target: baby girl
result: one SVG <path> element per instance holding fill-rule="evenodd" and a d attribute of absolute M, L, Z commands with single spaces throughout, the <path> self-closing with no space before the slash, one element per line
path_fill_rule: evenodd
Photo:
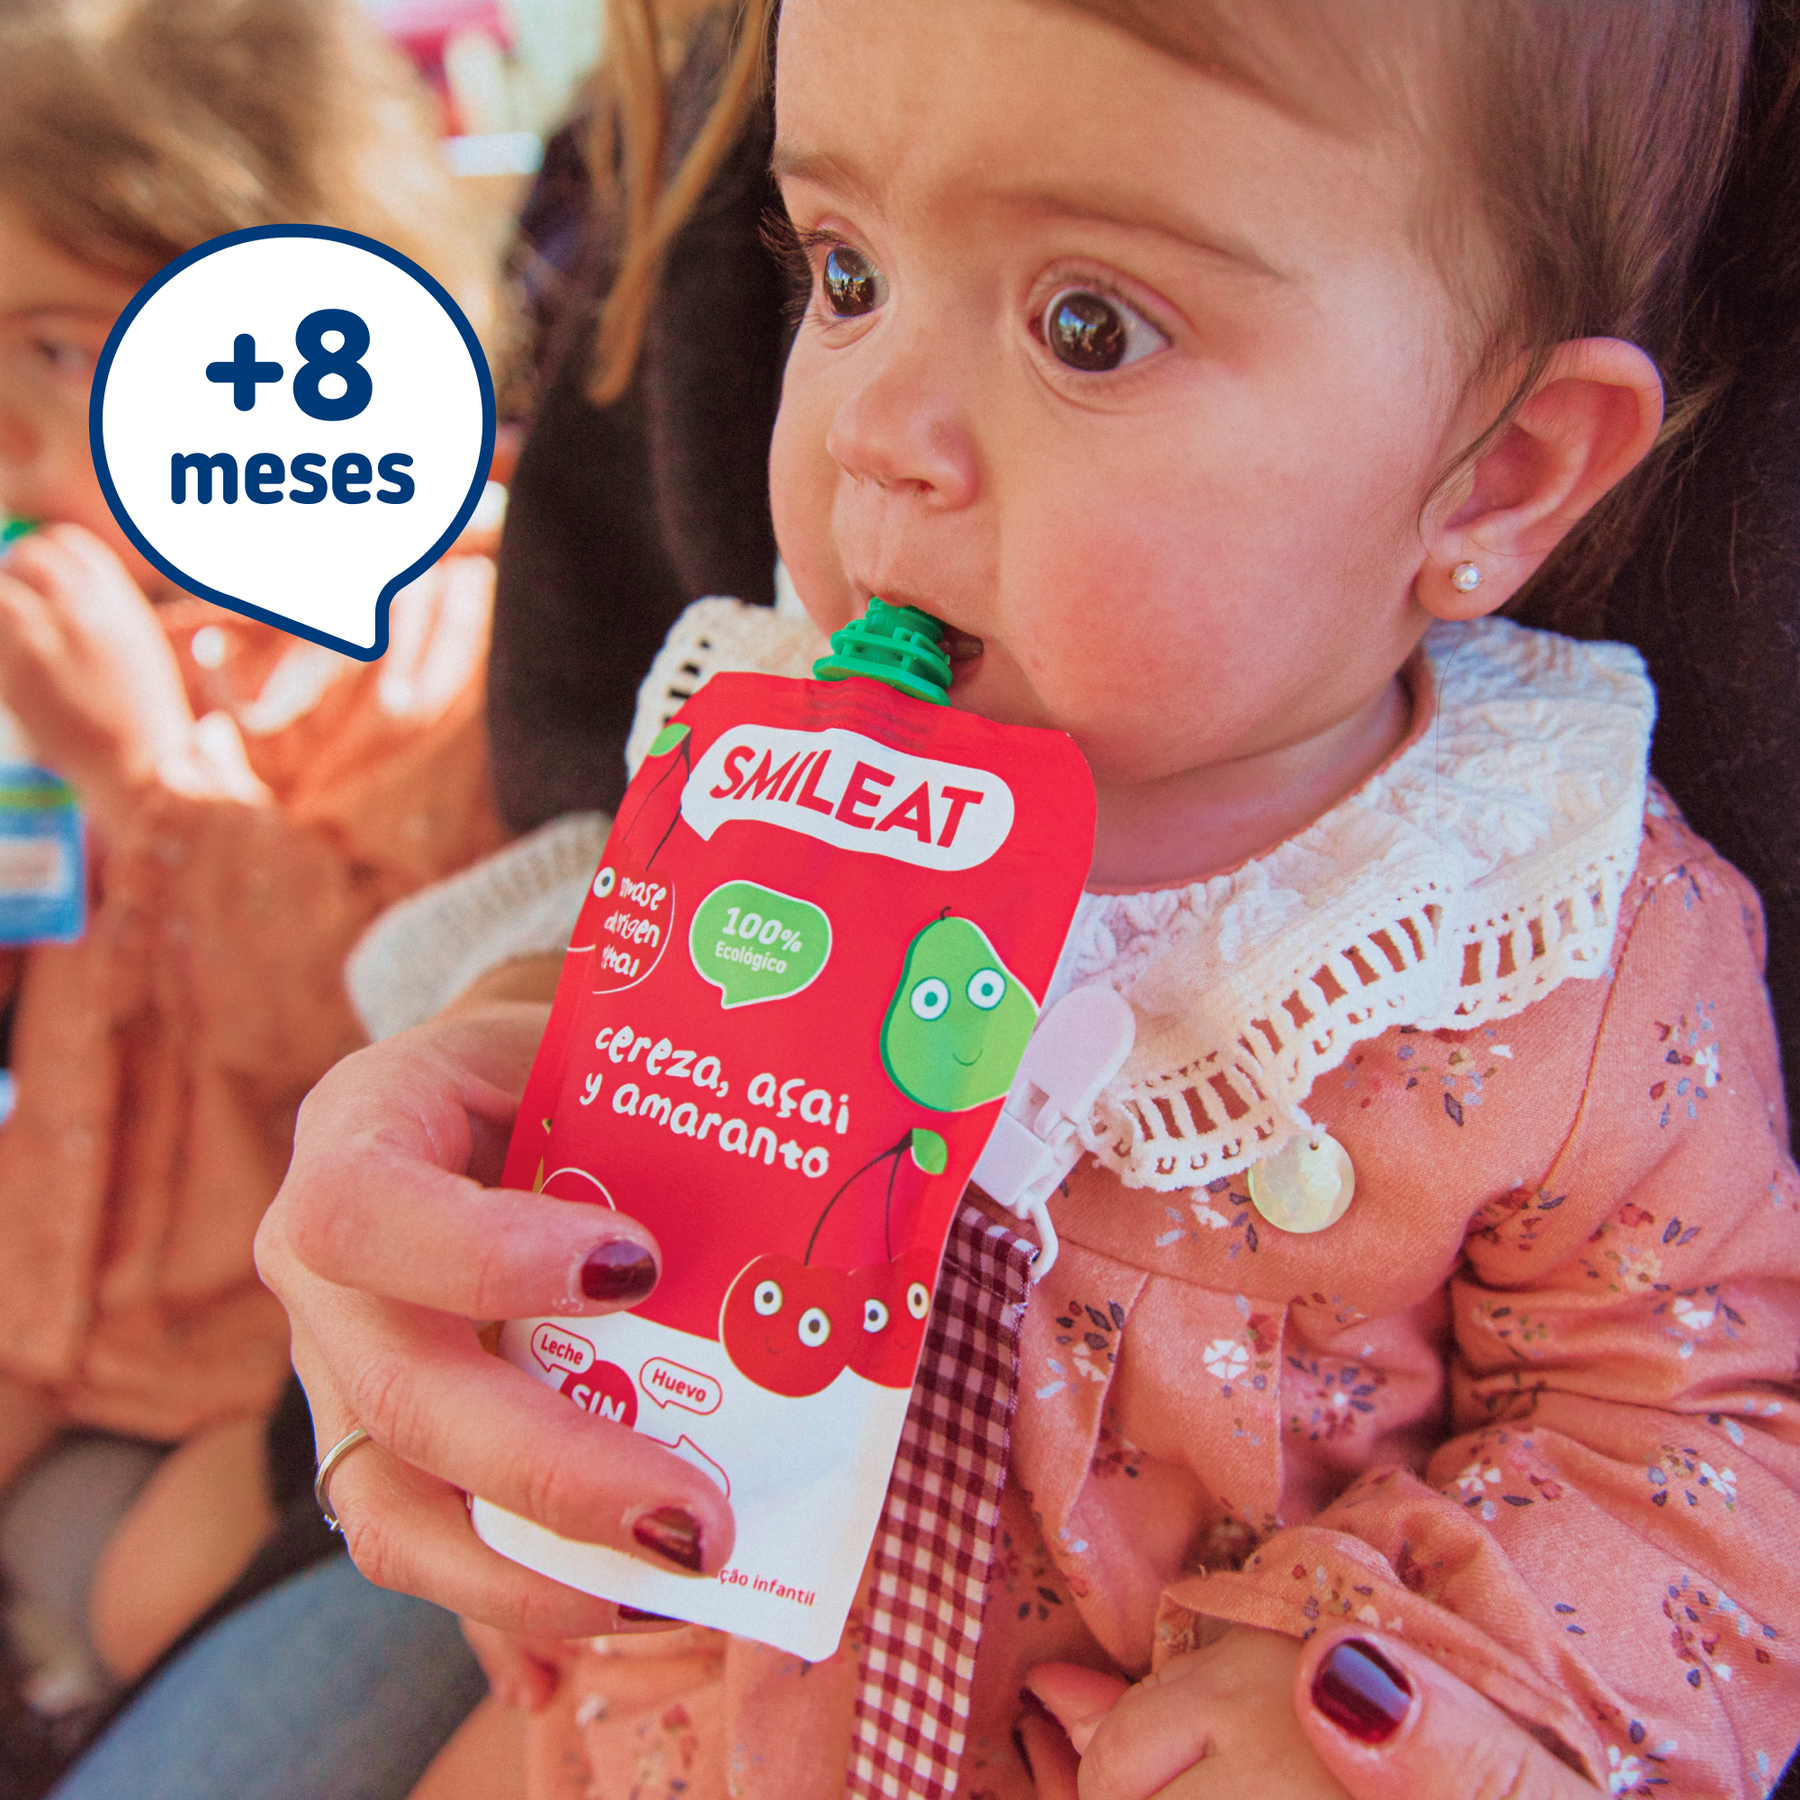
<path fill-rule="evenodd" d="M 1295 1714 L 1300 1645 L 1318 1631 L 1398 1633 L 1613 1792 L 1759 1793 L 1800 1733 L 1794 1355 L 1800 1234 L 1754 896 L 1645 778 L 1654 700 L 1634 653 L 1521 628 L 1494 616 L 1532 583 L 1579 598 L 1621 554 L 1708 375 L 1688 262 L 1725 171 L 1752 38 L 1748 4 L 1370 6 L 787 0 L 779 24 L 775 166 L 808 287 L 770 457 L 775 531 L 807 623 L 710 600 L 688 616 L 647 688 L 636 743 L 660 725 L 678 668 L 803 670 L 819 639 L 878 595 L 942 618 L 953 638 L 954 706 L 1074 736 L 1100 793 L 1094 869 L 1053 993 L 1104 982 L 1132 1004 L 1136 1049 L 1081 1130 L 1087 1154 L 1051 1207 L 1062 1253 L 1011 1328 L 995 1276 L 990 1406 L 1017 1411 L 992 1469 L 938 1468 L 942 1510 L 987 1574 L 969 1602 L 882 1572 L 836 1657 L 815 1667 L 705 1634 L 566 1657 L 477 1634 L 505 1681 L 540 1698 L 538 1773 L 581 1767 L 588 1794 L 1055 1793 L 1122 1796 L 1339 1793 Z M 455 1518 L 450 1483 L 579 1535 L 716 1573 L 730 1558 L 728 1509 L 700 1476 L 485 1361 L 460 1315 L 602 1309 L 574 1273 L 601 1241 L 665 1257 L 631 1221 L 492 1194 L 479 1227 L 460 1224 L 540 1029 L 555 960 L 505 968 L 451 1020 L 365 1053 L 315 1093 L 262 1252 L 289 1310 L 325 1445 L 361 1421 L 376 1445 L 341 1464 L 333 1496 L 364 1566 L 497 1623 L 560 1637 L 618 1622 L 494 1561 Z M 1336 1666 L 1343 1720 L 1377 1736 L 1403 1719 L 1407 1692 L 1353 1645 Z M 949 1391 L 972 1367 L 928 1348 L 921 1391 Z M 380 1135 L 382 1163 L 351 1175 L 346 1146 Z M 1020 1700 L 1026 1685 L 1075 1727 L 1067 1739 Z"/>

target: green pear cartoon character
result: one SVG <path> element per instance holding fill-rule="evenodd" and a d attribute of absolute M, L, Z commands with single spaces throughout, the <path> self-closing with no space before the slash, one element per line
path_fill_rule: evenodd
<path fill-rule="evenodd" d="M 888 1074 L 902 1093 L 933 1111 L 959 1113 L 1006 1095 L 1037 1019 L 1037 1003 L 1006 965 L 981 929 L 965 918 L 943 917 L 926 926 L 909 945 L 900 981 L 882 1028 L 882 1058 Z"/>

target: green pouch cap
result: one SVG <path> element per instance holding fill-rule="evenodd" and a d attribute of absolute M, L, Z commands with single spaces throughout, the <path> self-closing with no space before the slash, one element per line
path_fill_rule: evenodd
<path fill-rule="evenodd" d="M 936 620 L 913 606 L 890 606 L 877 597 L 871 598 L 863 618 L 853 621 L 830 636 L 831 653 L 813 664 L 813 677 L 829 681 L 859 676 L 879 680 L 918 700 L 944 705 L 951 680 L 951 664 L 942 647 L 942 628 Z"/>

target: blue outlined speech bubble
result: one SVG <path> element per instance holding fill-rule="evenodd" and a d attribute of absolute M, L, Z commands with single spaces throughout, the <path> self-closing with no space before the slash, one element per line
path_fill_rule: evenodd
<path fill-rule="evenodd" d="M 275 224 L 212 238 L 167 266 L 135 295 L 109 334 L 92 386 L 89 433 L 100 484 L 119 525 L 150 562 L 185 590 L 366 661 L 386 651 L 388 601 L 446 551 L 473 512 L 486 482 L 495 434 L 494 391 L 483 353 L 467 318 L 442 286 L 414 262 L 373 239 L 324 226 Z"/>

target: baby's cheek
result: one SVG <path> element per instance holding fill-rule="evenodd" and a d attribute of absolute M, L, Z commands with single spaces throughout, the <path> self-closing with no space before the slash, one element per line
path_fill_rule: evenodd
<path fill-rule="evenodd" d="M 850 598 L 831 526 L 837 469 L 825 449 L 824 419 L 807 417 L 818 410 L 790 375 L 770 447 L 770 502 L 778 550 L 798 593 L 817 624 L 829 631 L 846 622 L 850 612 Z"/>

